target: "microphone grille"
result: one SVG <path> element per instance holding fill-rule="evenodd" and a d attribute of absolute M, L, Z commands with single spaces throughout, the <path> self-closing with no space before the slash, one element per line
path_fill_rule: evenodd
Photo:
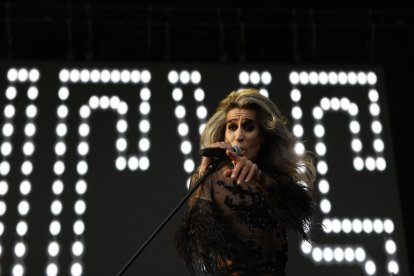
<path fill-rule="evenodd" d="M 242 151 L 240 147 L 236 145 L 233 145 L 232 147 L 234 152 L 239 156 L 243 155 L 242 154 Z"/>

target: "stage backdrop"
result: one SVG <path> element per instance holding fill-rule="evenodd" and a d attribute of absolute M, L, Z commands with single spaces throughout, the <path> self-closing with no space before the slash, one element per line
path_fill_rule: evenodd
<path fill-rule="evenodd" d="M 292 130 L 301 142 L 296 145 L 297 152 L 307 149 L 315 152 L 318 178 L 314 188 L 318 209 L 324 229 L 312 229 L 313 243 L 301 243 L 295 235 L 290 234 L 288 273 L 292 275 L 409 275 L 393 152 L 390 137 L 390 128 L 382 68 L 373 66 L 221 65 L 217 64 L 89 63 L 4 63 L 0 64 L 0 147 L 0 275 L 115 275 L 185 195 L 189 177 L 199 162 L 199 133 L 220 100 L 230 91 L 243 87 L 255 87 L 275 102 L 290 120 Z M 124 275 L 186 275 L 185 265 L 173 249 L 173 235 L 183 214 L 181 209 Z"/>

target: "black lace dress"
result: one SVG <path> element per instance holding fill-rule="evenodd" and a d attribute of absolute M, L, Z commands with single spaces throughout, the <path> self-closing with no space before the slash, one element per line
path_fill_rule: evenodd
<path fill-rule="evenodd" d="M 189 273 L 195 275 L 285 275 L 285 269 L 288 257 L 286 231 L 291 228 L 307 239 L 306 231 L 313 212 L 312 203 L 309 193 L 305 187 L 294 182 L 286 177 L 269 177 L 261 173 L 256 180 L 238 185 L 230 177 L 224 177 L 223 172 L 229 167 L 224 167 L 207 178 L 190 199 L 189 206 L 183 221 L 175 235 L 175 245 L 178 252 L 185 260 Z M 195 173 L 191 184 L 194 184 L 197 177 Z"/>

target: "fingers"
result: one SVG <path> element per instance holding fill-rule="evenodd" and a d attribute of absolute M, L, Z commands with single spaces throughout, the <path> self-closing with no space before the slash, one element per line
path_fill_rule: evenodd
<path fill-rule="evenodd" d="M 240 184 L 244 182 L 248 182 L 251 181 L 258 171 L 258 166 L 251 161 L 249 160 L 245 157 L 238 157 L 238 161 L 235 165 L 235 166 L 231 172 L 231 178 L 236 179 L 237 179 L 237 184 Z"/>

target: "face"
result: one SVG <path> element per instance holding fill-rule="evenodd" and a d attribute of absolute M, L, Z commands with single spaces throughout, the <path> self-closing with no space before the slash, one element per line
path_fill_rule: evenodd
<path fill-rule="evenodd" d="M 257 112 L 253 110 L 248 109 L 244 109 L 234 108 L 229 111 L 226 115 L 226 122 L 225 141 L 233 145 L 239 146 L 242 150 L 242 155 L 246 157 L 251 161 L 255 161 L 258 155 L 261 146 L 264 141 L 263 136 L 262 136 L 257 118 Z"/>

